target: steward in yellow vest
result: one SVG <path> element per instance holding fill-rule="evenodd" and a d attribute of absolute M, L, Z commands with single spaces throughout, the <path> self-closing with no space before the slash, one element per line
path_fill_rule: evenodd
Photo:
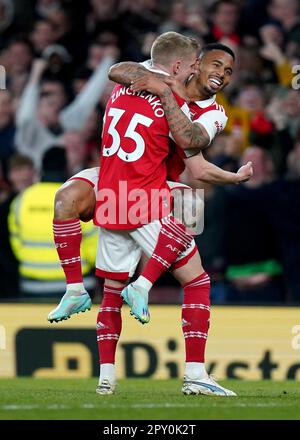
<path fill-rule="evenodd" d="M 43 164 L 43 171 L 42 180 L 28 188 L 13 201 L 8 218 L 8 223 L 12 248 L 19 263 L 19 271 L 21 279 L 20 287 L 22 296 L 33 296 L 46 297 L 63 295 L 65 291 L 65 280 L 64 273 L 61 268 L 53 239 L 52 223 L 53 217 L 53 209 L 55 193 L 66 179 L 66 163 L 64 149 L 59 147 L 53 147 L 45 153 Z M 88 275 L 94 270 L 98 233 L 97 229 L 92 222 L 81 224 L 83 233 L 81 245 L 82 269 L 83 276 Z M 96 279 L 91 275 L 83 280 L 86 288 L 94 288 Z"/>

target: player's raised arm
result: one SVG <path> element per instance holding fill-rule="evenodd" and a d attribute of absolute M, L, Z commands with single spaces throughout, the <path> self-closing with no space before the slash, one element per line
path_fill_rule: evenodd
<path fill-rule="evenodd" d="M 219 185 L 230 184 L 237 184 L 245 182 L 251 178 L 253 174 L 252 162 L 249 162 L 240 168 L 237 173 L 235 173 L 224 170 L 209 162 L 204 158 L 201 152 L 199 154 L 190 158 L 184 160 L 185 164 L 190 171 L 194 179 L 197 179 L 205 182 Z"/>

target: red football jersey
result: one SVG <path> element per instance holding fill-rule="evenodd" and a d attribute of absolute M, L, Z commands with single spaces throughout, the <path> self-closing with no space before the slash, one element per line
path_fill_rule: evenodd
<path fill-rule="evenodd" d="M 104 120 L 101 149 L 101 165 L 98 186 L 98 192 L 94 220 L 95 224 L 110 229 L 132 229 L 167 215 L 171 209 L 170 193 L 166 181 L 167 174 L 166 165 L 166 159 L 169 153 L 170 140 L 169 129 L 160 98 L 144 91 L 135 94 L 127 87 L 117 84 L 107 104 Z M 188 106 L 182 99 L 176 96 L 178 104 L 188 113 Z"/>
<path fill-rule="evenodd" d="M 227 119 L 224 108 L 215 101 L 215 96 L 212 97 L 206 100 L 192 102 L 189 104 L 190 116 L 193 122 L 197 122 L 204 126 L 208 133 L 210 138 L 211 143 L 214 137 L 222 131 L 226 127 Z M 179 181 L 179 177 L 185 168 L 184 159 L 186 158 L 184 150 L 176 146 L 170 153 L 167 159 L 167 175 L 168 180 Z"/>

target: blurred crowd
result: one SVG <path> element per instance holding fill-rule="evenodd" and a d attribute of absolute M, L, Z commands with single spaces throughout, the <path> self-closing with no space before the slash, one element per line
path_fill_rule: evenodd
<path fill-rule="evenodd" d="M 214 187 L 193 182 L 196 186 L 205 188 L 205 230 L 197 239 L 204 266 L 212 278 L 212 300 L 216 303 L 300 303 L 300 14 L 300 0 L 167 0 L 163 2 L 156 0 L 0 0 L 0 63 L 6 70 L 6 89 L 0 92 L 0 280 L 6 279 L 8 286 L 0 290 L 0 298 L 18 295 L 18 259 L 10 247 L 8 218 L 12 199 L 41 178 L 44 154 L 52 147 L 65 148 L 67 175 L 71 175 L 87 167 L 98 165 L 102 119 L 105 105 L 114 85 L 106 78 L 109 67 L 119 60 L 143 61 L 149 58 L 151 44 L 160 33 L 172 30 L 197 38 L 203 44 L 218 41 L 231 47 L 236 53 L 236 64 L 231 83 L 218 100 L 225 108 L 229 118 L 227 128 L 206 151 L 207 159 L 228 170 L 236 170 L 242 163 L 252 160 L 255 171 L 254 179 L 243 185 L 234 187 Z M 181 179 L 191 184 L 191 178 L 186 172 Z M 170 283 L 168 276 L 162 283 Z"/>

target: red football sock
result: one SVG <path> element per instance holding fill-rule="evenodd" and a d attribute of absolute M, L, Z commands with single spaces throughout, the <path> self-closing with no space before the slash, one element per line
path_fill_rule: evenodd
<path fill-rule="evenodd" d="M 106 363 L 115 363 L 115 353 L 119 337 L 121 333 L 122 325 L 121 309 L 123 302 L 120 294 L 123 288 L 117 288 L 105 285 L 103 293 L 103 298 L 97 318 L 97 340 L 99 355 L 99 360 L 101 364 Z"/>
<path fill-rule="evenodd" d="M 193 236 L 187 232 L 186 227 L 172 217 L 162 220 L 162 228 L 161 228 L 157 243 L 152 255 L 146 265 L 141 275 L 146 278 L 154 284 L 154 283 L 162 274 L 168 270 L 173 263 L 190 245 L 193 239 Z"/>
<path fill-rule="evenodd" d="M 67 284 L 76 283 L 83 283 L 81 264 L 80 247 L 82 236 L 81 226 L 78 218 L 74 219 L 66 220 L 53 220 L 53 226 L 54 240 L 61 265 L 65 274 Z"/>
<path fill-rule="evenodd" d="M 206 272 L 205 272 L 184 286 L 184 299 L 182 307 L 182 329 L 185 340 L 186 362 L 199 362 L 204 363 L 205 359 L 205 348 L 209 326 L 210 312 L 210 301 L 209 297 L 210 289 L 210 279 Z"/>

